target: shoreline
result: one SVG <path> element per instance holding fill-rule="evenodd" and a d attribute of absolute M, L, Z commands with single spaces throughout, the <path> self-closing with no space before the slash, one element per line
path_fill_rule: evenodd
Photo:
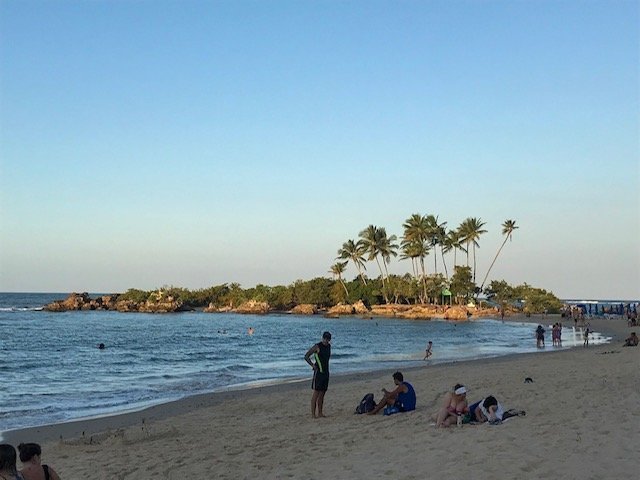
<path fill-rule="evenodd" d="M 36 437 L 40 442 L 63 441 L 78 439 L 85 439 L 111 431 L 163 420 L 202 408 L 214 407 L 232 399 L 248 399 L 276 393 L 291 393 L 302 388 L 307 389 L 310 378 L 301 378 L 294 377 L 275 380 L 273 384 L 250 387 L 234 386 L 210 392 L 199 393 L 176 399 L 140 407 L 130 411 L 121 411 L 61 422 L 8 430 L 0 433 L 0 441 L 17 444 L 21 442 L 32 441 Z M 428 363 L 418 366 L 404 367 L 403 371 L 410 372 L 419 371 L 425 368 L 453 368 L 457 366 L 502 364 L 518 358 L 525 358 L 542 354 L 553 355 L 565 354 L 581 348 L 577 346 L 570 348 L 510 354 L 472 359 L 446 361 L 441 363 Z M 626 336 L 622 328 L 622 322 L 626 326 L 624 319 L 588 319 L 592 327 L 601 334 L 612 338 L 610 343 L 590 346 L 589 349 L 606 349 L 616 342 L 622 342 Z M 370 377 L 380 377 L 389 371 L 384 369 L 337 374 L 331 376 L 332 387 Z M 560 315 L 535 316 L 513 315 L 504 320 L 510 322 L 548 325 L 549 321 L 554 323 L 560 319 Z"/>

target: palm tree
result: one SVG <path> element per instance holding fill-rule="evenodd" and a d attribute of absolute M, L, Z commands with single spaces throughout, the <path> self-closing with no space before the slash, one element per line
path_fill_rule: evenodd
<path fill-rule="evenodd" d="M 502 226 L 502 233 L 505 237 L 503 242 L 497 252 L 484 278 L 480 287 L 481 292 L 488 277 L 490 272 L 503 248 L 508 240 L 511 241 L 513 232 L 518 228 L 515 220 L 505 220 Z"/>
<path fill-rule="evenodd" d="M 384 271 L 387 272 L 386 279 L 388 285 L 389 279 L 387 265 L 390 261 L 391 256 L 397 256 L 398 245 L 394 243 L 397 238 L 395 235 L 388 236 L 384 227 L 378 227 L 370 224 L 367 228 L 359 233 L 364 248 L 364 252 L 368 254 L 367 260 L 371 261 L 375 260 L 379 268 L 382 281 L 383 291 L 385 300 L 388 304 L 388 296 L 385 287 L 385 276 L 378 257 L 382 256 L 384 267 Z"/>
<path fill-rule="evenodd" d="M 457 264 L 457 251 L 459 250 L 466 253 L 468 251 L 464 247 L 461 234 L 459 229 L 454 230 L 450 230 L 447 235 L 447 243 L 451 245 L 454 253 L 454 261 L 453 265 L 454 271 Z"/>
<path fill-rule="evenodd" d="M 347 242 L 343 243 L 342 248 L 338 250 L 338 255 L 337 259 L 349 260 L 354 264 L 363 283 L 365 286 L 367 284 L 364 276 L 362 270 L 366 270 L 364 254 L 365 252 L 365 247 L 361 239 L 357 242 L 355 242 L 351 238 Z"/>
<path fill-rule="evenodd" d="M 386 266 L 390 264 L 391 256 L 396 257 L 398 248 L 399 248 L 398 244 L 394 243 L 397 239 L 397 236 L 395 235 L 388 236 L 384 227 L 380 227 L 378 230 L 378 238 L 379 252 L 383 259 L 383 263 L 388 283 L 390 278 L 388 271 Z"/>
<path fill-rule="evenodd" d="M 448 253 L 455 248 L 451 236 L 451 231 L 448 232 L 444 231 L 442 233 L 442 238 L 440 243 L 441 247 L 441 251 L 443 263 L 445 271 L 445 277 L 447 281 L 449 279 L 448 274 L 448 270 L 446 261 L 445 254 Z M 454 264 L 455 262 L 455 250 L 454 252 Z"/>
<path fill-rule="evenodd" d="M 475 251 L 477 246 L 479 248 L 478 240 L 482 234 L 486 233 L 486 230 L 482 230 L 482 227 L 486 224 L 481 219 L 473 217 L 469 217 L 464 220 L 460 226 L 460 231 L 463 243 L 466 243 L 467 247 L 467 267 L 468 265 L 468 255 L 469 245 L 473 246 L 473 281 L 475 284 L 476 274 L 476 256 Z"/>
<path fill-rule="evenodd" d="M 384 275 L 378 257 L 380 253 L 379 246 L 379 239 L 378 226 L 370 225 L 359 233 L 363 247 L 363 253 L 367 253 L 367 260 L 371 261 L 375 260 L 379 268 L 385 300 L 388 301 L 384 287 L 385 287 Z"/>
<path fill-rule="evenodd" d="M 348 262 L 346 261 L 344 262 L 337 262 L 331 266 L 329 272 L 333 274 L 338 280 L 345 290 L 346 298 L 348 298 L 349 294 L 345 284 L 342 279 L 342 275 L 346 268 Z"/>
<path fill-rule="evenodd" d="M 427 241 L 429 234 L 429 225 L 427 217 L 419 214 L 414 214 L 403 223 L 404 233 L 402 243 L 405 254 L 411 253 L 410 258 L 419 260 L 422 275 L 423 293 L 423 299 L 426 298 L 426 271 L 424 258 L 429 254 L 430 247 Z M 417 272 L 417 265 L 415 269 Z"/>
<path fill-rule="evenodd" d="M 425 221 L 427 226 L 427 239 L 430 245 L 434 250 L 434 273 L 437 274 L 437 253 L 435 252 L 435 248 L 438 244 L 440 240 L 439 232 L 438 216 L 429 215 L 425 217 Z"/>

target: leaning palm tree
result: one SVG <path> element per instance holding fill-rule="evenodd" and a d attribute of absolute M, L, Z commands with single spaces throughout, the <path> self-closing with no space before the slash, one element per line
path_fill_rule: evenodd
<path fill-rule="evenodd" d="M 399 248 L 398 244 L 394 243 L 397 239 L 397 235 L 392 235 L 388 236 L 384 227 L 380 227 L 378 230 L 378 240 L 379 250 L 380 254 L 383 259 L 383 265 L 386 273 L 387 281 L 389 283 L 389 275 L 387 267 L 390 263 L 391 257 L 396 257 L 398 248 Z"/>
<path fill-rule="evenodd" d="M 355 242 L 351 238 L 348 241 L 343 243 L 342 248 L 338 250 L 338 255 L 337 259 L 347 260 L 353 262 L 364 285 L 368 284 L 363 274 L 363 270 L 366 270 L 364 252 L 365 254 L 365 247 L 361 239 L 357 242 Z"/>
<path fill-rule="evenodd" d="M 443 231 L 441 235 L 441 239 L 440 244 L 443 264 L 445 271 L 445 277 L 447 281 L 449 279 L 448 275 L 448 271 L 446 259 L 445 255 L 455 248 L 450 235 L 451 231 L 447 232 Z M 455 260 L 455 250 L 454 252 L 454 262 Z"/>
<path fill-rule="evenodd" d="M 380 236 L 378 226 L 370 225 L 359 233 L 364 251 L 367 255 L 367 260 L 371 261 L 375 260 L 378 266 L 380 273 L 385 301 L 388 303 L 388 298 L 386 294 L 384 274 L 378 258 L 380 254 Z"/>
<path fill-rule="evenodd" d="M 388 295 L 385 286 L 388 287 L 389 279 L 387 265 L 390 261 L 391 256 L 397 256 L 398 245 L 394 243 L 397 238 L 395 235 L 388 236 L 384 227 L 378 227 L 370 224 L 365 230 L 361 231 L 359 235 L 364 245 L 365 251 L 368 255 L 367 260 L 375 260 L 378 265 L 382 279 L 383 293 L 385 300 L 388 304 Z M 385 285 L 385 276 L 378 257 L 382 257 L 383 260 L 384 270 L 387 273 Z"/>
<path fill-rule="evenodd" d="M 440 235 L 440 228 L 441 226 L 438 222 L 438 216 L 429 215 L 425 217 L 425 221 L 427 225 L 427 240 L 432 248 L 434 249 L 434 274 L 437 274 L 437 252 L 435 249 L 439 243 L 441 238 Z M 442 225 L 446 225 L 446 221 L 445 223 Z"/>
<path fill-rule="evenodd" d="M 484 278 L 480 287 L 480 292 L 482 290 L 491 270 L 503 248 L 508 240 L 511 241 L 513 232 L 518 228 L 515 220 L 505 220 L 502 226 L 502 233 L 505 237 L 492 262 Z"/>
<path fill-rule="evenodd" d="M 476 247 L 479 248 L 478 238 L 487 231 L 481 228 L 486 224 L 481 219 L 473 217 L 469 217 L 464 220 L 460 226 L 460 231 L 463 243 L 466 243 L 467 247 L 467 267 L 469 262 L 468 257 L 469 246 L 473 246 L 473 281 L 475 284 L 476 276 Z"/>
<path fill-rule="evenodd" d="M 346 268 L 348 262 L 347 261 L 343 262 L 337 262 L 330 267 L 330 271 L 334 276 L 338 280 L 345 290 L 346 298 L 348 298 L 349 294 L 345 284 L 342 278 L 342 274 L 343 274 Z"/>

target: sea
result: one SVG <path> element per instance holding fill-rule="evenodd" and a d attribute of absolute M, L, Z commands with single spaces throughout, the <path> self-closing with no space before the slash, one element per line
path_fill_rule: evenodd
<path fill-rule="evenodd" d="M 310 369 L 303 359 L 305 353 L 327 330 L 332 333 L 331 374 L 338 374 L 402 368 L 522 353 L 552 351 L 549 328 L 547 348 L 536 349 L 533 324 L 486 319 L 464 322 L 409 320 L 374 318 L 332 318 L 283 314 L 262 315 L 210 314 L 196 311 L 171 314 L 122 313 L 105 311 L 46 312 L 41 308 L 52 301 L 66 298 L 67 293 L 0 293 L 0 370 L 3 386 L 0 390 L 0 432 L 130 411 L 196 394 L 295 381 L 310 381 Z M 567 323 L 563 335 L 563 349 L 582 344 L 582 334 Z M 429 361 L 423 361 L 427 341 L 433 341 L 433 355 Z M 605 343 L 611 339 L 596 333 L 591 343 Z"/>

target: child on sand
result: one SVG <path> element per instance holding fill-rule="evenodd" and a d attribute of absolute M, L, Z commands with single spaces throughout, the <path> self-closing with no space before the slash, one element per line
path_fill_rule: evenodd
<path fill-rule="evenodd" d="M 432 356 L 432 341 L 429 341 L 427 346 L 426 349 L 425 355 L 423 359 L 424 360 L 426 360 Z"/>

